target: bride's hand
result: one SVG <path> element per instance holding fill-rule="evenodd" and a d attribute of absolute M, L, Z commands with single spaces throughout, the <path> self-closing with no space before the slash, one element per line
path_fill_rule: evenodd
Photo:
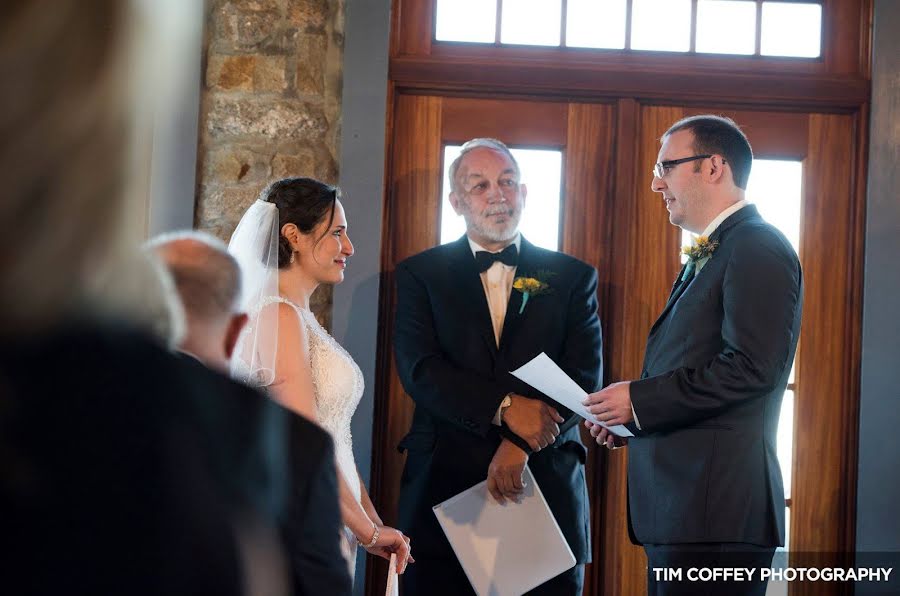
<path fill-rule="evenodd" d="M 401 574 L 404 572 L 408 562 L 412 563 L 416 562 L 411 555 L 410 539 L 397 529 L 387 526 L 378 525 L 379 534 L 374 546 L 365 549 L 370 553 L 389 560 L 392 553 L 397 553 L 397 573 Z"/>

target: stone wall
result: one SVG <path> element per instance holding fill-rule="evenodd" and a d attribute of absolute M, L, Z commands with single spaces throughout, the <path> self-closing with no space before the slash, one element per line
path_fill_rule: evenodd
<path fill-rule="evenodd" d="M 289 176 L 310 176 L 333 184 L 337 182 L 340 129 L 344 0 L 208 0 L 205 48 L 205 81 L 202 89 L 195 225 L 227 241 L 240 217 L 269 181 Z M 312 308 L 322 322 L 330 327 L 331 287 L 320 287 L 313 297 Z"/>

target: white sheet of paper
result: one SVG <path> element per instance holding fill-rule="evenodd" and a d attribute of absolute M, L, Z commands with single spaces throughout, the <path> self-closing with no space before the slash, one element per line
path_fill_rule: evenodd
<path fill-rule="evenodd" d="M 550 358 L 543 352 L 525 364 L 510 373 L 583 418 L 607 428 L 613 433 L 621 437 L 630 437 L 634 435 L 623 425 L 608 426 L 595 418 L 582 403 L 587 396 L 586 392 L 573 380 Z"/>
<path fill-rule="evenodd" d="M 576 560 L 527 465 L 523 475 L 526 485 L 519 503 L 508 502 L 502 506 L 491 496 L 484 481 L 435 506 L 433 510 L 473 588 L 478 595 L 503 596 L 519 596 L 576 565 Z"/>
<path fill-rule="evenodd" d="M 398 577 L 396 569 L 397 563 L 397 555 L 393 552 L 390 557 L 387 580 L 386 585 L 385 596 L 398 596 Z"/>

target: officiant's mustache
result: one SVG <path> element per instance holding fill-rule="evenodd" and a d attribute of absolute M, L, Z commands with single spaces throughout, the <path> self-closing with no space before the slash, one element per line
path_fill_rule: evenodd
<path fill-rule="evenodd" d="M 515 209 L 506 205 L 505 207 L 489 207 L 483 212 L 483 216 L 506 215 L 511 216 L 515 213 Z"/>

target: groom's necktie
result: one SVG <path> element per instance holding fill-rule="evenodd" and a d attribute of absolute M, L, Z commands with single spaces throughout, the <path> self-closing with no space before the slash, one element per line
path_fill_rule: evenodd
<path fill-rule="evenodd" d="M 475 256 L 478 267 L 480 272 L 484 272 L 492 266 L 494 262 L 499 261 L 510 266 L 516 266 L 518 259 L 518 251 L 515 244 L 511 244 L 501 251 L 496 253 L 484 251 L 476 251 Z"/>

